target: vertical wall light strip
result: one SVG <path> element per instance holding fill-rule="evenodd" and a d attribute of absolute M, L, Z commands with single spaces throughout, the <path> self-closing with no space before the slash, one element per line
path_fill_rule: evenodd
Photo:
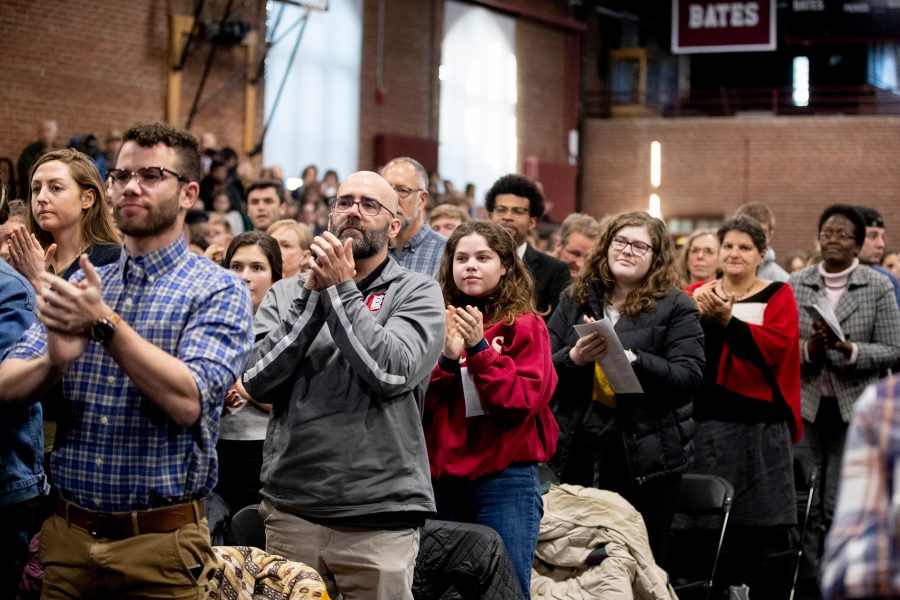
<path fill-rule="evenodd" d="M 657 141 L 652 141 L 650 147 L 650 183 L 653 188 L 659 188 L 661 181 L 661 144 Z M 656 218 L 661 218 L 661 201 L 660 196 L 656 193 L 651 193 L 649 199 L 649 214 Z"/>
<path fill-rule="evenodd" d="M 809 62 L 809 58 L 804 56 L 798 56 L 793 58 L 792 93 L 792 101 L 793 105 L 802 107 L 808 106 L 810 98 Z"/>
<path fill-rule="evenodd" d="M 657 218 L 661 218 L 661 201 L 660 197 L 656 193 L 652 193 L 649 197 L 649 209 L 648 211 L 651 216 Z"/>
<path fill-rule="evenodd" d="M 661 178 L 661 144 L 657 141 L 652 141 L 650 147 L 650 182 L 652 187 L 657 188 L 660 186 Z"/>

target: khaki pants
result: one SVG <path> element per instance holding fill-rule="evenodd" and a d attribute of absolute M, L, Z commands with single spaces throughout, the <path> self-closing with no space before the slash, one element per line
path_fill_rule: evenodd
<path fill-rule="evenodd" d="M 419 546 L 419 529 L 387 530 L 375 530 L 356 527 L 327 527 L 310 522 L 292 514 L 280 511 L 264 499 L 259 510 L 266 524 L 267 551 L 295 561 L 302 562 L 317 570 L 325 582 L 329 596 L 334 599 L 353 600 L 412 600 L 413 573 Z"/>
<path fill-rule="evenodd" d="M 186 525 L 173 532 L 144 534 L 119 540 L 96 538 L 82 528 L 67 524 L 65 519 L 55 515 L 45 522 L 41 531 L 40 552 L 44 573 L 42 599 L 108 598 L 161 599 L 204 599 L 208 597 L 208 584 L 218 565 L 212 551 L 206 519 Z"/>

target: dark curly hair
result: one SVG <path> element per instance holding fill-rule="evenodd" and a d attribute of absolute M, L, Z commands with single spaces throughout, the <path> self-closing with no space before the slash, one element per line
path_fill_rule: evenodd
<path fill-rule="evenodd" d="M 543 216 L 545 208 L 543 195 L 535 183 L 522 175 L 514 174 L 508 174 L 498 179 L 487 192 L 485 199 L 485 204 L 487 212 L 493 212 L 496 202 L 496 196 L 503 194 L 511 194 L 529 199 L 529 213 L 531 217 L 539 218 Z"/>
<path fill-rule="evenodd" d="M 446 305 L 463 306 L 469 299 L 458 289 L 453 276 L 453 261 L 456 249 L 461 238 L 475 234 L 484 238 L 490 248 L 497 254 L 506 273 L 500 280 L 496 288 L 485 297 L 485 317 L 492 320 L 487 325 L 503 321 L 510 326 L 520 315 L 537 312 L 534 301 L 534 284 L 533 279 L 518 254 L 513 239 L 505 229 L 491 221 L 473 221 L 460 225 L 451 235 L 447 242 L 438 277 Z"/>
<path fill-rule="evenodd" d="M 581 272 L 572 283 L 573 298 L 582 307 L 589 306 L 588 292 L 592 284 L 598 281 L 602 284 L 605 302 L 611 304 L 616 282 L 608 263 L 608 252 L 613 237 L 624 227 L 642 227 L 646 229 L 651 239 L 653 257 L 649 270 L 638 286 L 629 293 L 621 312 L 628 317 L 653 308 L 657 300 L 666 296 L 670 289 L 678 287 L 681 280 L 677 264 L 677 254 L 664 222 L 642 211 L 633 211 L 619 214 L 611 218 L 601 233 L 599 240 L 587 258 Z"/>
<path fill-rule="evenodd" d="M 135 125 L 126 131 L 123 136 L 123 144 L 132 141 L 145 148 L 150 148 L 158 144 L 162 144 L 175 150 L 178 163 L 178 172 L 192 182 L 199 182 L 202 176 L 200 158 L 199 143 L 193 135 L 186 131 L 180 130 L 166 123 L 157 122 Z M 146 165 L 150 166 L 161 166 L 159 165 Z"/>

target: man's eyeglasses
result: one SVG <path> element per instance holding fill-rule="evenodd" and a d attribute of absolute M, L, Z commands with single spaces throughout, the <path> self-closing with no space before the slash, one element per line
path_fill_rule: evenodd
<path fill-rule="evenodd" d="M 640 241 L 631 241 L 619 236 L 613 236 L 610 246 L 617 251 L 624 251 L 626 247 L 630 246 L 634 255 L 639 257 L 643 256 L 652 249 L 652 246 Z"/>
<path fill-rule="evenodd" d="M 403 186 L 392 186 L 394 190 L 397 194 L 399 198 L 404 199 L 408 198 L 411 194 L 423 191 L 425 191 L 420 188 L 410 188 Z"/>
<path fill-rule="evenodd" d="M 136 177 L 140 186 L 146 188 L 153 188 L 163 180 L 167 174 L 176 177 L 180 182 L 187 183 L 190 181 L 187 177 L 169 169 L 162 167 L 145 167 L 132 171 L 125 169 L 113 169 L 108 172 L 108 178 L 113 187 L 121 189 L 125 187 L 132 178 Z"/>
<path fill-rule="evenodd" d="M 495 205 L 492 212 L 498 215 L 504 215 L 511 212 L 513 215 L 520 216 L 528 215 L 530 212 L 530 207 L 512 207 L 500 205 Z"/>
<path fill-rule="evenodd" d="M 822 242 L 829 242 L 832 238 L 837 237 L 838 241 L 845 242 L 855 238 L 853 235 L 845 231 L 836 231 L 824 230 L 819 233 L 819 240 Z"/>
<path fill-rule="evenodd" d="M 354 205 L 358 205 L 361 214 L 369 216 L 376 216 L 382 208 L 394 218 L 395 213 L 378 201 L 372 198 L 364 197 L 357 199 L 352 196 L 346 195 L 334 198 L 330 202 L 330 207 L 333 212 L 342 213 L 350 211 Z"/>

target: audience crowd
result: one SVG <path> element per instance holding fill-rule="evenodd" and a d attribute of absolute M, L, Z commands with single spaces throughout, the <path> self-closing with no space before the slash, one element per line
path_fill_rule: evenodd
<path fill-rule="evenodd" d="M 541 185 L 521 175 L 500 173 L 480 203 L 470 183 L 462 193 L 411 157 L 395 157 L 376 172 L 345 174 L 308 165 L 290 191 L 280 167 L 256 170 L 208 132 L 199 138 L 159 122 L 108 133 L 103 149 L 93 134 L 57 144 L 58 124 L 45 120 L 9 175 L 0 204 L 0 516 L 0 599 L 15 598 L 29 559 L 42 569 L 43 597 L 192 597 L 210 592 L 216 566 L 211 544 L 231 539 L 230 516 L 257 505 L 269 551 L 316 568 L 332 598 L 411 598 L 421 529 L 429 518 L 484 525 L 500 535 L 521 593 L 527 599 L 544 510 L 543 482 L 615 491 L 640 514 L 653 562 L 665 568 L 684 473 L 713 474 L 731 482 L 735 498 L 713 597 L 746 584 L 753 598 L 888 598 L 900 595 L 896 483 L 897 429 L 893 372 L 900 366 L 900 252 L 886 247 L 884 219 L 874 207 L 834 204 L 820 214 L 817 228 L 797 232 L 796 247 L 816 241 L 779 264 L 770 243 L 776 222 L 772 209 L 758 202 L 741 206 L 718 227 L 673 237 L 663 221 L 641 211 L 607 215 L 571 214 L 558 226 L 548 222 Z M 800 463 L 819 473 L 796 583 L 773 575 L 768 559 L 798 545 L 804 517 L 794 478 Z M 716 541 L 717 524 L 699 517 L 677 526 L 695 530 L 695 552 Z"/>

